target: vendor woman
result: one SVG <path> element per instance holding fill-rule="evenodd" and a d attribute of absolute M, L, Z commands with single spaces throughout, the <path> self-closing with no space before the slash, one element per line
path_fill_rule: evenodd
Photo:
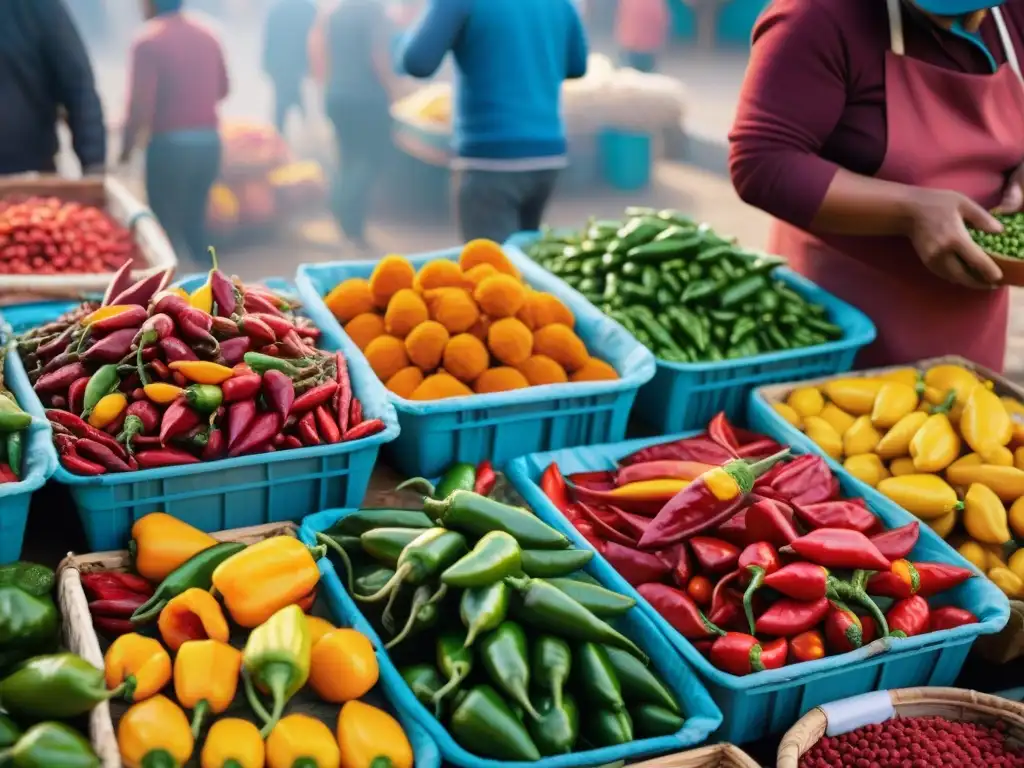
<path fill-rule="evenodd" d="M 1019 58 L 1024 57 L 1024 0 L 813 0 L 774 0 L 759 21 L 731 140 L 730 165 L 734 184 L 742 199 L 776 216 L 768 246 L 810 279 L 866 312 L 878 328 L 878 338 L 858 360 L 865 365 L 895 364 L 941 354 L 959 354 L 1001 371 L 1006 345 L 1009 298 L 998 265 L 970 239 L 967 226 L 998 233 L 1000 226 L 988 210 L 1019 211 L 1024 201 L 1024 95 Z"/>

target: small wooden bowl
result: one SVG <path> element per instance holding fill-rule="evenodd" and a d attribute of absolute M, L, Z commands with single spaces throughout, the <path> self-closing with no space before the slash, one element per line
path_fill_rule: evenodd
<path fill-rule="evenodd" d="M 1003 278 L 1000 285 L 1024 286 L 1024 259 L 1013 258 L 993 253 L 988 253 L 997 264 L 1003 273 Z"/>

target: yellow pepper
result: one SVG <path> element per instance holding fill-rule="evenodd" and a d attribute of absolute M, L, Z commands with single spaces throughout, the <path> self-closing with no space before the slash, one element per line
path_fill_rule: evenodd
<path fill-rule="evenodd" d="M 180 646 L 174 664 L 174 681 L 176 698 L 180 705 L 193 711 L 191 729 L 194 737 L 198 739 L 205 717 L 210 713 L 221 714 L 230 706 L 235 696 L 241 667 L 241 652 L 224 642 L 213 640 L 191 640 Z"/>
<path fill-rule="evenodd" d="M 1013 466 L 1015 466 L 1019 469 L 1024 469 L 1024 446 L 1018 447 L 1013 451 Z"/>
<path fill-rule="evenodd" d="M 120 635 L 109 647 L 104 657 L 105 679 L 108 688 L 113 689 L 124 684 L 123 695 L 126 700 L 132 702 L 142 701 L 160 692 L 169 681 L 171 676 L 171 661 L 169 655 L 158 640 L 133 633 Z"/>
<path fill-rule="evenodd" d="M 1024 404 L 1009 396 L 1002 396 L 1000 399 L 1005 409 L 1011 420 L 1013 435 L 1012 442 L 1016 445 L 1024 444 Z"/>
<path fill-rule="evenodd" d="M 145 515 L 134 523 L 131 530 L 131 540 L 128 547 L 135 571 L 151 581 L 159 582 L 190 558 L 199 552 L 217 544 L 214 538 L 184 522 L 164 513 L 157 512 Z"/>
<path fill-rule="evenodd" d="M 779 402 L 773 404 L 774 410 L 787 422 L 798 429 L 802 429 L 802 418 L 798 412 L 786 403 Z"/>
<path fill-rule="evenodd" d="M 250 546 L 221 563 L 213 573 L 212 582 L 235 622 L 246 628 L 256 627 L 266 621 L 279 610 L 300 600 L 312 591 L 319 581 L 319 572 L 316 562 L 326 551 L 322 545 L 310 549 L 293 537 L 282 535 L 266 539 Z"/>
<path fill-rule="evenodd" d="M 209 314 L 212 313 L 213 303 L 212 287 L 208 279 L 188 297 L 188 301 L 191 306 Z"/>
<path fill-rule="evenodd" d="M 190 298 L 189 293 L 179 286 L 174 286 L 166 289 L 168 292 L 181 297 L 187 300 Z"/>
<path fill-rule="evenodd" d="M 816 387 L 811 386 L 794 389 L 787 397 L 786 404 L 795 411 L 802 417 L 813 416 L 819 415 L 825 404 L 823 396 L 820 390 Z"/>
<path fill-rule="evenodd" d="M 237 718 L 224 718 L 214 723 L 207 734 L 201 754 L 201 768 L 265 768 L 265 747 L 258 728 L 250 722 Z"/>
<path fill-rule="evenodd" d="M 892 460 L 889 466 L 889 471 L 892 476 L 902 476 L 916 474 L 916 470 L 914 466 L 913 461 L 910 457 L 903 457 Z"/>
<path fill-rule="evenodd" d="M 879 441 L 875 449 L 882 458 L 891 459 L 900 458 L 909 455 L 911 441 L 928 419 L 928 414 L 920 411 L 915 411 L 903 417 L 885 433 Z"/>
<path fill-rule="evenodd" d="M 996 567 L 989 570 L 987 574 L 990 580 L 1011 599 L 1017 599 L 1024 598 L 1024 579 L 1006 567 Z"/>
<path fill-rule="evenodd" d="M 805 417 L 805 434 L 827 455 L 836 460 L 841 460 L 843 453 L 843 441 L 838 432 L 826 421 L 818 416 Z"/>
<path fill-rule="evenodd" d="M 125 409 L 128 404 L 126 396 L 118 391 L 104 396 L 97 402 L 88 418 L 88 424 L 99 429 L 104 429 L 115 421 Z"/>
<path fill-rule="evenodd" d="M 924 521 L 937 535 L 944 539 L 954 530 L 958 521 L 960 514 L 960 510 L 953 510 L 948 513 L 940 517 L 927 520 Z"/>
<path fill-rule="evenodd" d="M 981 483 L 990 488 L 1003 502 L 1012 503 L 1024 495 L 1024 470 L 1012 467 L 983 464 L 973 466 L 967 465 L 949 468 L 946 473 L 947 479 L 954 485 L 966 487 L 974 483 Z"/>
<path fill-rule="evenodd" d="M 914 461 L 915 466 L 919 472 L 940 472 L 956 460 L 960 452 L 960 438 L 952 426 L 947 411 L 952 403 L 948 402 L 935 408 L 932 413 L 914 435 L 910 442 L 910 454 Z"/>
<path fill-rule="evenodd" d="M 992 456 L 999 449 L 1004 449 L 1012 438 L 1013 430 L 1011 420 L 998 396 L 984 386 L 977 386 L 968 396 L 959 422 L 961 434 L 973 451 L 979 454 L 986 463 L 993 463 Z"/>
<path fill-rule="evenodd" d="M 371 643 L 364 635 L 354 629 L 336 629 L 321 638 L 312 648 L 309 685 L 322 700 L 332 703 L 342 703 L 364 696 L 376 683 L 379 676 L 379 666 Z"/>
<path fill-rule="evenodd" d="M 117 737 L 121 758 L 125 768 L 181 768 L 191 757 L 194 747 L 194 741 L 187 718 L 181 708 L 162 695 L 158 695 L 132 706 L 121 718 L 117 728 Z"/>
<path fill-rule="evenodd" d="M 677 479 L 664 478 L 638 481 L 618 487 L 609 492 L 610 496 L 624 500 L 651 501 L 663 500 L 667 501 L 689 485 L 690 481 Z"/>
<path fill-rule="evenodd" d="M 294 714 L 280 720 L 267 739 L 266 744 L 267 768 L 338 768 L 341 764 L 341 751 L 330 729 L 322 722 L 306 715 Z"/>
<path fill-rule="evenodd" d="M 337 726 L 337 739 L 342 751 L 342 768 L 370 768 L 381 758 L 390 762 L 390 768 L 413 768 L 413 750 L 401 725 L 388 713 L 359 701 L 349 701 L 340 710 Z"/>
<path fill-rule="evenodd" d="M 198 588 L 191 588 L 171 599 L 161 611 L 158 620 L 158 627 L 164 642 L 171 651 L 176 651 L 189 641 L 208 639 L 228 643 L 230 630 L 219 603 L 209 592 Z"/>
<path fill-rule="evenodd" d="M 984 463 L 979 455 L 972 452 L 962 456 L 952 463 L 946 470 L 948 477 L 949 471 L 962 467 L 975 466 L 979 466 Z"/>
<path fill-rule="evenodd" d="M 88 315 L 80 321 L 82 325 L 90 325 L 122 314 L 127 311 L 135 309 L 135 305 L 109 305 L 111 306 L 100 307 Z"/>
<path fill-rule="evenodd" d="M 1024 547 L 1016 551 L 1009 557 L 1007 565 L 1010 570 L 1023 580 L 1024 580 Z"/>
<path fill-rule="evenodd" d="M 1008 523 L 1011 530 L 1015 537 L 1019 539 L 1024 539 L 1024 496 L 1013 502 L 1008 513 Z"/>
<path fill-rule="evenodd" d="M 873 487 L 877 486 L 878 482 L 890 475 L 881 460 L 875 453 L 848 456 L 843 465 L 846 470 L 855 477 Z"/>
<path fill-rule="evenodd" d="M 168 404 L 172 402 L 182 395 L 183 389 L 174 385 L 162 382 L 146 384 L 143 388 L 144 393 L 151 402 L 158 404 Z"/>
<path fill-rule="evenodd" d="M 969 539 L 958 548 L 958 553 L 980 570 L 986 571 L 988 562 L 988 554 L 983 546 L 979 543 Z"/>
<path fill-rule="evenodd" d="M 234 376 L 234 371 L 230 368 L 216 363 L 205 361 L 174 361 L 167 366 L 172 370 L 179 372 L 190 381 L 202 384 L 220 384 Z"/>
<path fill-rule="evenodd" d="M 873 405 L 871 416 L 872 423 L 879 428 L 887 429 L 899 422 L 902 418 L 911 413 L 918 407 L 919 399 L 918 393 L 914 387 L 898 381 L 886 381 L 879 390 Z"/>
<path fill-rule="evenodd" d="M 924 375 L 924 382 L 927 387 L 941 393 L 943 399 L 950 390 L 955 392 L 956 402 L 962 406 L 966 403 L 967 398 L 981 382 L 973 372 L 961 366 L 944 364 L 930 368 Z"/>
<path fill-rule="evenodd" d="M 869 415 L 872 411 L 876 397 L 884 382 L 871 378 L 858 378 L 852 377 L 836 379 L 826 382 L 823 387 L 825 393 L 829 400 L 848 413 L 856 416 Z"/>
<path fill-rule="evenodd" d="M 310 636 L 311 646 L 315 646 L 320 639 L 327 634 L 335 630 L 335 626 L 325 619 L 307 614 L 306 618 Z"/>
<path fill-rule="evenodd" d="M 251 707 L 265 723 L 260 735 L 267 736 L 281 718 L 285 705 L 305 684 L 309 677 L 311 660 L 311 649 L 308 628 L 303 611 L 297 605 L 290 605 L 280 610 L 250 633 L 243 651 L 243 680 L 246 695 Z M 273 702 L 272 712 L 267 712 L 259 700 L 253 687 L 254 682 L 259 689 L 271 694 Z"/>
<path fill-rule="evenodd" d="M 886 372 L 876 377 L 887 382 L 898 382 L 906 385 L 912 388 L 917 392 L 924 388 L 924 384 L 921 373 L 917 369 L 910 367 L 904 367 Z"/>
<path fill-rule="evenodd" d="M 822 419 L 828 422 L 836 431 L 841 437 L 851 427 L 856 418 L 841 409 L 833 403 L 827 403 L 819 415 Z"/>
<path fill-rule="evenodd" d="M 866 416 L 859 416 L 842 437 L 843 453 L 847 456 L 854 456 L 874 452 L 882 436 L 874 426 L 870 417 Z"/>
<path fill-rule="evenodd" d="M 954 510 L 964 508 L 953 488 L 938 476 L 929 474 L 916 474 L 912 475 L 895 476 L 880 481 L 876 489 L 896 503 L 919 518 L 926 520 L 939 518 Z"/>
<path fill-rule="evenodd" d="M 1007 513 L 998 496 L 988 487 L 980 483 L 972 483 L 964 497 L 964 526 L 968 534 L 978 542 L 990 544 L 1003 544 L 1011 539 L 1007 518 Z"/>

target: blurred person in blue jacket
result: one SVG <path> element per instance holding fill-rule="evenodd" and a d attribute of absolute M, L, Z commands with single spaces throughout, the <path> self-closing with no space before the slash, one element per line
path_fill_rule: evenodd
<path fill-rule="evenodd" d="M 72 132 L 74 150 L 85 173 L 102 173 L 106 157 L 106 131 L 100 102 L 89 57 L 63 0 L 3 0 L 0 4 L 0 102 L 3 112 L 0 118 L 0 174 L 31 172 L 55 172 L 59 147 L 57 124 L 62 114 Z"/>
<path fill-rule="evenodd" d="M 567 145 L 560 101 L 562 81 L 584 76 L 589 44 L 574 0 L 431 0 L 417 25 L 408 33 L 399 57 L 402 70 L 415 77 L 426 78 L 435 74 L 449 50 L 453 53 L 456 70 L 453 113 L 455 200 L 460 230 L 465 240 L 483 237 L 501 241 L 518 230 L 537 230 L 560 170 L 567 165 Z"/>
<path fill-rule="evenodd" d="M 274 124 L 280 134 L 284 135 L 288 117 L 293 108 L 304 116 L 305 112 L 302 95 L 302 85 L 309 73 L 308 39 L 317 16 L 317 7 L 314 0 L 274 0 L 267 13 L 263 39 L 262 67 L 272 82 L 274 91 Z"/>

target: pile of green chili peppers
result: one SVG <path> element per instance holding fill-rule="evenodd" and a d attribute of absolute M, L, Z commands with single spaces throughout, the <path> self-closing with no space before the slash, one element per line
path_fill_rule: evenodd
<path fill-rule="evenodd" d="M 567 537 L 526 510 L 459 488 L 442 499 L 425 497 L 420 510 L 366 509 L 347 515 L 319 537 L 334 553 L 353 598 L 376 627 L 414 695 L 445 724 L 455 740 L 472 754 L 501 760 L 524 761 L 676 733 L 685 725 L 679 700 L 651 667 L 643 651 L 612 624 L 635 606 L 632 599 L 602 587 L 582 570 L 594 556 L 591 551 L 572 548 Z"/>
<path fill-rule="evenodd" d="M 1016 259 L 1024 259 L 1024 213 L 1019 212 L 1012 214 L 1002 214 L 995 216 L 1003 224 L 1003 232 L 995 234 L 969 228 L 972 239 L 982 247 L 988 253 Z"/>
<path fill-rule="evenodd" d="M 591 220 L 582 231 L 571 234 L 547 230 L 525 250 L 531 258 L 578 290 L 583 296 L 625 327 L 660 359 L 677 363 L 713 362 L 817 345 L 842 338 L 842 329 L 828 319 L 825 308 L 808 301 L 771 273 L 786 262 L 782 258 L 742 248 L 704 224 L 698 224 L 677 211 L 627 207 L 625 221 Z"/>

